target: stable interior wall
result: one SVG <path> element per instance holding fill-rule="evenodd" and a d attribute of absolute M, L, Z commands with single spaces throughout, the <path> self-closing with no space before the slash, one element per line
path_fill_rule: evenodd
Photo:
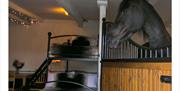
<path fill-rule="evenodd" d="M 40 24 L 36 24 L 29 26 L 27 26 L 12 24 L 9 25 L 9 70 L 11 71 L 15 70 L 12 64 L 15 59 L 25 63 L 25 66 L 19 71 L 35 71 L 39 66 L 46 58 L 47 50 L 47 46 L 48 32 L 52 32 L 52 35 L 56 35 L 73 34 L 83 35 L 87 36 L 92 37 L 97 40 L 93 42 L 99 41 L 98 40 L 98 29 L 99 24 L 98 21 L 89 21 L 84 23 L 83 28 L 79 27 L 77 23 L 75 21 L 69 20 L 43 20 L 45 21 L 38 23 Z M 95 72 L 97 68 L 97 63 L 95 62 L 70 62 L 70 70 L 81 70 L 86 71 Z M 143 37 L 141 33 L 137 33 L 131 38 L 136 42 L 140 44 L 141 44 L 145 43 L 146 39 L 143 39 Z M 53 64 L 53 70 L 64 71 L 65 65 L 64 61 L 61 63 L 57 64 Z M 167 24 L 166 28 L 170 35 L 171 35 L 171 27 Z"/>
<path fill-rule="evenodd" d="M 137 62 L 119 62 L 122 60 L 118 60 L 118 62 L 102 62 L 102 91 L 172 91 L 172 84 L 167 82 L 161 81 L 161 76 L 172 76 L 171 62 L 138 62 L 135 60 L 133 60 Z M 155 61 L 161 61 L 159 60 L 152 60 Z"/>
<path fill-rule="evenodd" d="M 86 35 L 84 36 L 94 37 L 96 40 L 98 36 L 98 25 L 99 27 L 98 21 L 89 21 L 84 23 L 83 27 L 79 27 L 77 23 L 75 21 L 71 20 L 44 20 L 38 24 L 30 25 L 31 26 L 26 26 L 14 24 L 9 23 L 9 69 L 10 71 L 14 71 L 15 69 L 12 65 L 14 60 L 16 59 L 20 61 L 25 63 L 24 67 L 19 71 L 35 71 L 46 58 L 47 52 L 47 46 L 48 32 L 52 32 L 52 34 L 53 36 L 58 35 L 70 34 Z M 70 66 L 69 66 L 71 70 L 78 70 L 85 71 L 96 72 L 97 68 L 97 63 L 95 62 L 70 62 Z M 57 64 L 51 64 L 55 66 L 56 71 L 64 71 L 65 65 L 65 64 L 66 63 L 62 62 Z"/>

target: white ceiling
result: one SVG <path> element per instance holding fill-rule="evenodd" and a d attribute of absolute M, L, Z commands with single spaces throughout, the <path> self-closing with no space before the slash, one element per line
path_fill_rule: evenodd
<path fill-rule="evenodd" d="M 27 9 L 27 10 L 32 12 L 44 19 L 71 19 L 73 18 L 69 17 L 56 13 L 54 13 L 48 10 L 54 7 L 58 7 L 62 6 L 58 4 L 56 0 L 9 0 L 23 8 Z M 74 7 L 83 18 L 88 19 L 95 20 L 93 19 L 98 19 L 99 10 L 97 5 L 96 0 L 69 0 L 70 4 Z"/>
<path fill-rule="evenodd" d="M 16 4 L 25 9 L 32 12 L 40 17 L 44 19 L 72 19 L 72 17 L 68 17 L 60 14 L 54 13 L 49 11 L 50 8 L 54 7 L 58 7 L 60 6 L 57 2 L 56 0 L 9 0 Z M 97 5 L 97 0 L 69 0 L 70 4 L 76 9 L 79 14 L 80 15 L 84 18 L 88 20 L 98 20 L 99 13 L 99 9 Z M 155 8 L 163 19 L 163 20 L 165 23 L 166 24 L 170 24 L 171 22 L 171 0 L 150 0 L 150 1 L 154 6 Z M 116 15 L 117 10 L 119 3 L 123 0 L 108 0 L 107 16 L 108 20 L 113 21 Z"/>

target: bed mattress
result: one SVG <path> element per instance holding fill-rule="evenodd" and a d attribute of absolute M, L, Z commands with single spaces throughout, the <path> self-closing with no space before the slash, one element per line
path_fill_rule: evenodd
<path fill-rule="evenodd" d="M 84 58 L 90 57 L 94 57 L 98 55 L 98 49 L 97 47 L 87 46 L 79 46 L 65 45 L 56 44 L 56 45 L 51 46 L 50 51 L 50 55 L 54 57 L 71 57 L 75 58 L 73 57 L 77 58 L 75 57 L 80 58 L 78 57 L 82 58 L 81 57 L 83 58 L 86 57 Z"/>

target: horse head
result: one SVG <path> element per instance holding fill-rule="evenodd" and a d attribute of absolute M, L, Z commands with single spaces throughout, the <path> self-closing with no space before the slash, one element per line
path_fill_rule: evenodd
<path fill-rule="evenodd" d="M 160 47 L 158 46 L 163 44 L 164 43 L 154 44 L 153 44 L 154 41 L 158 42 L 165 42 L 164 40 L 162 41 L 162 38 L 165 38 L 169 40 L 168 34 L 165 32 L 168 32 L 163 30 L 165 30 L 165 27 L 160 17 L 155 10 L 152 5 L 151 5 L 145 0 L 123 0 L 120 4 L 118 11 L 118 13 L 114 23 L 111 28 L 109 32 L 108 30 L 108 38 L 109 46 L 112 48 L 116 48 L 119 44 L 119 43 L 128 39 L 136 32 L 138 31 L 142 31 L 146 33 L 149 38 L 150 46 L 153 45 L 153 47 Z M 161 39 L 159 38 L 155 38 L 155 40 L 152 38 L 154 38 L 153 34 L 154 32 L 159 34 L 162 35 Z M 166 33 L 166 34 L 164 34 L 162 33 Z M 157 37 L 159 36 L 154 36 Z M 151 42 L 152 40 L 153 42 Z"/>

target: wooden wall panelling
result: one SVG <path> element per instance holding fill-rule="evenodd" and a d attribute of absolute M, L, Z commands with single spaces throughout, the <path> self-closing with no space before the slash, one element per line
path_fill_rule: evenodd
<path fill-rule="evenodd" d="M 171 91 L 171 84 L 163 83 L 160 82 L 160 79 L 161 75 L 166 75 L 171 76 L 171 63 L 113 63 L 115 62 L 111 63 L 107 62 L 108 63 L 103 63 L 102 68 L 102 91 Z"/>

